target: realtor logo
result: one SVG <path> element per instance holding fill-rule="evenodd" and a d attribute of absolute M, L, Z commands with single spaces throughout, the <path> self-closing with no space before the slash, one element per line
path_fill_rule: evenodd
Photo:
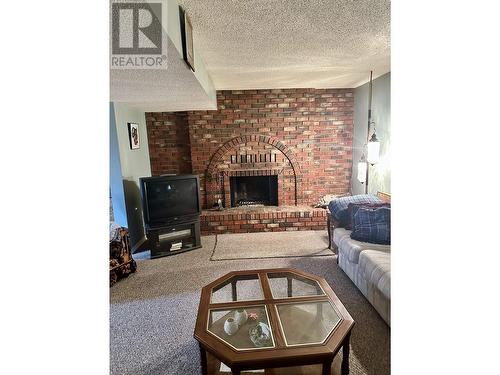
<path fill-rule="evenodd" d="M 112 6 L 112 48 L 113 54 L 161 54 L 162 44 L 161 7 L 162 3 L 114 3 Z"/>
<path fill-rule="evenodd" d="M 130 2 L 113 2 L 111 12 L 111 68 L 131 69 L 138 68 L 142 69 L 149 68 L 164 68 L 166 64 L 166 57 L 163 52 L 163 41 L 162 34 L 163 30 L 161 22 L 162 16 L 162 3 Z"/>

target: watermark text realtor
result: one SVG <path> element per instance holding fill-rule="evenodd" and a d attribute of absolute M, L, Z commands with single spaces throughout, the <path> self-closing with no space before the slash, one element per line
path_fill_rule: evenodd
<path fill-rule="evenodd" d="M 128 2 L 112 2 L 111 7 L 111 69 L 165 69 L 167 64 L 166 49 L 163 43 L 163 30 L 161 22 L 162 18 L 162 3 Z"/>
<path fill-rule="evenodd" d="M 128 57 L 120 56 L 121 57 L 116 56 L 112 56 L 111 63 L 112 67 L 121 67 L 125 68 L 130 67 L 134 68 L 138 67 L 142 68 L 147 67 L 161 67 L 163 63 L 166 63 L 166 58 L 163 54 L 163 56 L 151 57 L 137 56 L 133 57 L 129 56 Z"/>

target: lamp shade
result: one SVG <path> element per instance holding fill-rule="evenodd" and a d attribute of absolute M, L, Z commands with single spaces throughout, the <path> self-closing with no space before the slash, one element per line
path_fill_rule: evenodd
<path fill-rule="evenodd" d="M 372 165 L 376 164 L 379 160 L 380 147 L 380 143 L 376 136 L 375 132 L 370 139 L 367 145 L 367 161 Z"/>
<path fill-rule="evenodd" d="M 367 166 L 367 162 L 362 160 L 358 162 L 358 166 L 357 177 L 358 181 L 363 184 L 364 183 L 366 182 L 366 178 Z"/>

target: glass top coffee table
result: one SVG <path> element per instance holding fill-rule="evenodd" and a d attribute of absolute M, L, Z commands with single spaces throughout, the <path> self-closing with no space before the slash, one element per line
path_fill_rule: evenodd
<path fill-rule="evenodd" d="M 231 368 L 233 375 L 245 370 L 271 368 L 317 364 L 323 364 L 323 375 L 330 374 L 332 361 L 342 347 L 341 375 L 349 374 L 349 340 L 354 321 L 333 291 L 323 278 L 294 269 L 279 268 L 230 272 L 206 286 L 202 290 L 194 336 L 200 344 L 201 360 L 203 375 L 208 373 L 206 351 Z"/>

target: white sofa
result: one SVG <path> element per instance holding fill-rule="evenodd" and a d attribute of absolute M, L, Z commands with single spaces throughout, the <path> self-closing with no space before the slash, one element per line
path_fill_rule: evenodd
<path fill-rule="evenodd" d="M 338 250 L 338 261 L 339 265 L 373 306 L 390 327 L 390 245 L 383 245 L 357 241 L 350 238 L 351 231 L 344 228 L 335 228 L 333 231 L 333 241 Z"/>

